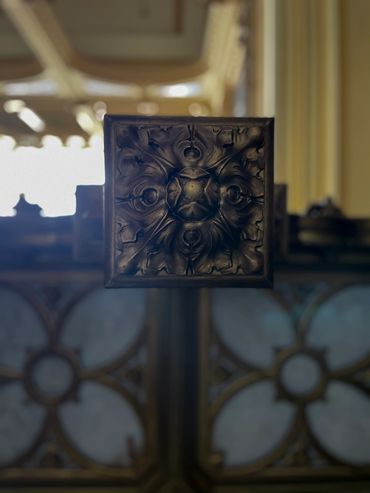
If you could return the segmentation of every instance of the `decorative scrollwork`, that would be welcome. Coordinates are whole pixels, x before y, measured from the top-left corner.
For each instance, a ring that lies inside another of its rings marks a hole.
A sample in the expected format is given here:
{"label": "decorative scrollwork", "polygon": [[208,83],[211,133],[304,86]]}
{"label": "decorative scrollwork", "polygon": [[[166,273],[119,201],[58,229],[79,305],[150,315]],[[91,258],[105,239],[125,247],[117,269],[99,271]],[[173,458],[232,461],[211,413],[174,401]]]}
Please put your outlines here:
{"label": "decorative scrollwork", "polygon": [[222,282],[245,284],[269,280],[269,245],[272,148],[272,120],[264,119],[247,120],[191,119],[181,120],[108,117],[106,121],[107,152],[107,216],[109,259],[108,284],[118,285],[151,279],[155,283],[174,278],[194,283],[211,276],[213,284],[222,277]]}

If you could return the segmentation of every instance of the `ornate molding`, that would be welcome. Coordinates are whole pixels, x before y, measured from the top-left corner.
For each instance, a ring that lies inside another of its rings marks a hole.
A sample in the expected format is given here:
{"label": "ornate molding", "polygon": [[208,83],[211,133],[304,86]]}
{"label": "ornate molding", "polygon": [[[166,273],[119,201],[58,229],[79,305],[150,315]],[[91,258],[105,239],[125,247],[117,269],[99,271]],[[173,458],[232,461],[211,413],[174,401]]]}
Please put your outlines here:
{"label": "ornate molding", "polygon": [[107,178],[105,191],[106,211],[107,271],[106,276],[107,286],[115,287],[140,285],[149,286],[169,286],[268,285],[271,281],[270,265],[272,210],[273,119],[165,118],[147,118],[108,116],[105,122],[106,174]]}

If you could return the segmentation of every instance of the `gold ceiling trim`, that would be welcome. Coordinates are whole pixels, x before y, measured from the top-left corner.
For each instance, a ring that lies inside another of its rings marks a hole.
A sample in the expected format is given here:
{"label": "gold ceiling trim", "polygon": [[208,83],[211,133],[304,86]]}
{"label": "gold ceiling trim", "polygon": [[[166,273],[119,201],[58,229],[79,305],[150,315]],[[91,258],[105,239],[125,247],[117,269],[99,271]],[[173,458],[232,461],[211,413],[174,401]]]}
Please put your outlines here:
{"label": "gold ceiling trim", "polygon": [[75,54],[69,64],[77,70],[85,74],[99,78],[127,83],[134,83],[142,85],[171,83],[180,82],[188,79],[192,79],[201,75],[207,71],[209,67],[205,60],[200,59],[193,62],[174,61],[170,60],[165,61],[161,60],[140,61],[124,60],[119,61],[95,58],[90,58]]}
{"label": "gold ceiling trim", "polygon": [[[63,79],[62,87],[67,86],[70,91],[70,79],[66,85],[65,74],[74,69],[89,75],[106,79],[124,82],[134,82],[139,84],[164,83],[179,81],[196,77],[205,72],[208,68],[207,62],[204,58],[203,52],[197,60],[186,62],[179,60],[130,60],[120,59],[119,61],[100,58],[87,57],[80,54],[71,43],[51,7],[43,0],[31,3],[20,0],[3,0],[3,7],[15,27],[34,53],[45,70],[53,71],[58,78]],[[5,62],[0,62],[0,66]]]}
{"label": "gold ceiling trim", "polygon": [[[133,82],[142,85],[158,83],[172,83],[195,78],[205,74],[211,69],[229,62],[230,58],[225,60],[226,46],[222,50],[222,57],[219,53],[220,36],[234,26],[229,23],[235,24],[235,12],[240,10],[240,1],[216,2],[209,5],[202,51],[198,59],[187,62],[179,60],[113,60],[83,56],[73,47],[53,11],[45,0],[29,3],[22,0],[3,0],[3,7],[17,30],[34,52],[40,63],[47,70],[64,74],[69,70],[74,69],[86,74],[96,77],[128,83]],[[9,73],[9,65],[7,61],[0,61],[0,71]],[[30,75],[35,75],[35,70],[42,71],[39,64]],[[16,61],[11,63],[15,74]],[[18,63],[21,69],[25,61],[23,60]],[[20,69],[20,77],[24,73]],[[65,82],[61,86],[66,86]]]}
{"label": "gold ceiling trim", "polygon": [[[32,62],[23,60],[19,64],[19,73],[17,62],[0,61],[0,81],[17,80],[39,74],[39,78],[51,81],[57,88],[55,95],[32,96],[25,94],[16,95],[33,110],[40,113],[46,124],[46,133],[54,133],[60,136],[70,132],[67,120],[56,129],[54,111],[69,115],[75,124],[76,105],[92,106],[98,100],[104,101],[109,113],[159,115],[229,116],[233,114],[235,87],[239,80],[245,57],[246,48],[243,42],[243,25],[241,21],[244,3],[239,0],[232,0],[221,2],[210,2],[207,6],[207,13],[202,50],[199,58],[185,62],[180,60],[126,60],[104,59],[81,55],[75,48],[60,24],[59,20],[47,1],[1,0],[2,7],[19,33],[25,40],[35,58]],[[195,83],[199,86],[201,92],[185,97],[169,97],[152,93],[150,86]],[[134,84],[129,94],[109,95],[109,90],[98,94],[91,94],[88,87],[89,76],[104,82],[114,82],[128,85]],[[23,126],[13,125],[7,116],[7,121],[2,122],[3,127],[9,124],[12,134],[27,135]],[[8,99],[5,94],[0,92],[0,99]]]}
{"label": "gold ceiling trim", "polygon": [[40,74],[43,69],[40,63],[36,59],[27,57],[19,57],[15,58],[9,58],[0,62],[0,81],[7,81],[35,76]]}

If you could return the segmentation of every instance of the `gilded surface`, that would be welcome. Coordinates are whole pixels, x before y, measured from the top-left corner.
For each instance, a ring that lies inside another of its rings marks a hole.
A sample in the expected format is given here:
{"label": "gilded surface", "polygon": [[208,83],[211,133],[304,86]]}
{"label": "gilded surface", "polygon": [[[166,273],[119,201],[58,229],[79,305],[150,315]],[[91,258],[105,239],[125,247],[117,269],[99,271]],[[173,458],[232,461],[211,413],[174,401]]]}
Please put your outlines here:
{"label": "gilded surface", "polygon": [[115,269],[119,275],[143,277],[174,276],[186,277],[263,276],[265,271],[266,251],[266,152],[265,140],[271,138],[269,120],[255,120],[249,123],[232,120],[226,124],[217,119],[199,123],[195,119],[174,121],[165,119],[152,123],[149,119],[140,121],[117,121],[115,129],[115,163],[112,172],[114,179],[114,218],[113,233]]}

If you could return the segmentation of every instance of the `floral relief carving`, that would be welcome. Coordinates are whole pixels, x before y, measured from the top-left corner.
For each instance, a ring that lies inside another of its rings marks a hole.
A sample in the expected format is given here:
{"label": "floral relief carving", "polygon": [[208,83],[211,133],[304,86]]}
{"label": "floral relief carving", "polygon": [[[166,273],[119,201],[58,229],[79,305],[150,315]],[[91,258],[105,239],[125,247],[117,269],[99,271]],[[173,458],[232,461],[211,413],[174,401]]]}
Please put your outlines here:
{"label": "floral relief carving", "polygon": [[268,267],[268,253],[269,203],[266,191],[271,189],[272,121],[264,119],[223,121],[219,119],[159,119],[155,121],[109,117],[106,126],[106,139],[111,148],[107,151],[107,199],[109,204],[106,218],[111,230],[110,261],[114,271],[109,274],[110,279],[120,277],[118,284],[125,278],[177,278],[198,279],[240,278],[254,277],[266,280]]}

